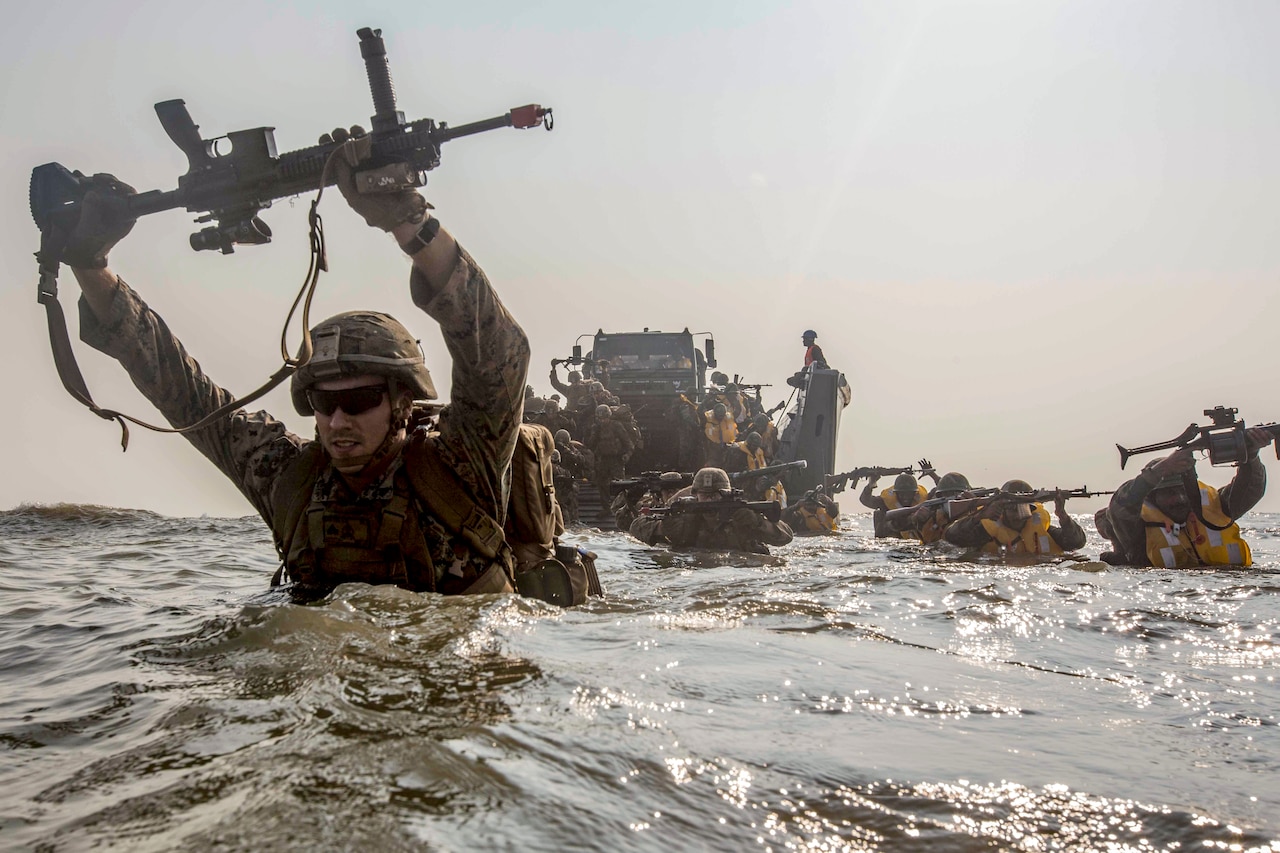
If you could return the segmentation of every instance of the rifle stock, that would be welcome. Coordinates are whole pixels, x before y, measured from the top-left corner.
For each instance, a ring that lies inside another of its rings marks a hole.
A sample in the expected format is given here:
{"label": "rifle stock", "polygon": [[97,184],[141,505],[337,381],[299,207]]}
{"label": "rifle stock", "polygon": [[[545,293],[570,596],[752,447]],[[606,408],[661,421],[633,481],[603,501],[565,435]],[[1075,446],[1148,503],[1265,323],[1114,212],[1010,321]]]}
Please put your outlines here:
{"label": "rifle stock", "polygon": [[714,501],[700,501],[688,498],[677,500],[667,506],[645,510],[646,514],[656,516],[660,518],[688,513],[699,514],[715,514],[726,515],[743,507],[758,513],[774,523],[780,521],[782,508],[778,501],[748,501],[736,496],[731,498]]}

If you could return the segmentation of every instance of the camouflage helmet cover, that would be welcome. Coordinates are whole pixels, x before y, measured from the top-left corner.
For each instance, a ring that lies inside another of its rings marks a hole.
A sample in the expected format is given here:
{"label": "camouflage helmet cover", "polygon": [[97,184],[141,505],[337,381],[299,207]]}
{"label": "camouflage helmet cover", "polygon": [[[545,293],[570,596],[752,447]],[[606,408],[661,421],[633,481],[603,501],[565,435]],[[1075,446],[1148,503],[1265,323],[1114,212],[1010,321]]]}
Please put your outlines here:
{"label": "camouflage helmet cover", "polygon": [[692,492],[720,492],[731,489],[731,485],[728,475],[723,469],[712,467],[707,467],[699,470],[694,476],[691,486]]}
{"label": "camouflage helmet cover", "polygon": [[303,415],[314,415],[313,410],[306,397],[306,392],[318,382],[365,374],[381,376],[398,382],[410,390],[414,400],[430,400],[438,398],[419,343],[399,321],[385,313],[369,311],[352,311],[336,315],[316,325],[311,331],[314,350],[310,359],[294,373],[291,383],[291,397],[297,412]]}

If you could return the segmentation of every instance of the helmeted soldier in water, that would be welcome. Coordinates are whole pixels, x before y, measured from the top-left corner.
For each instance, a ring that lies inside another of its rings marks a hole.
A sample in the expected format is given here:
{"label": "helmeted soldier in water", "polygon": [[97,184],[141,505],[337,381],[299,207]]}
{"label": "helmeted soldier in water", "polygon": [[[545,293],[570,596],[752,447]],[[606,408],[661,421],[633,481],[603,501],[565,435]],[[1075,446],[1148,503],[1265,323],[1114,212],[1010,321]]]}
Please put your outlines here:
{"label": "helmeted soldier in water", "polygon": [[1083,548],[1087,537],[1080,525],[1066,511],[1066,499],[1060,493],[1055,499],[1055,512],[1058,524],[1053,526],[1048,512],[1040,502],[1021,500],[1015,496],[1034,494],[1035,490],[1025,480],[1015,479],[1003,484],[999,494],[982,509],[956,521],[947,527],[944,535],[947,542],[961,547],[982,549],[983,553],[1004,556],[1047,556],[1061,554]]}
{"label": "helmeted soldier in water", "polygon": [[[773,522],[760,513],[746,506],[729,503],[734,495],[727,472],[718,468],[703,468],[695,474],[691,486],[692,497],[675,499],[668,504],[661,517],[653,514],[641,514],[632,522],[629,533],[649,545],[668,543],[676,548],[703,548],[735,550],[767,554],[769,545],[785,545],[792,541],[793,531],[784,521]],[[693,501],[701,505],[718,502],[728,503],[724,511],[682,511],[682,501]]]}
{"label": "helmeted soldier in water", "polygon": [[1251,552],[1236,520],[1253,508],[1266,492],[1266,470],[1257,452],[1275,439],[1266,429],[1253,428],[1245,431],[1247,458],[1238,468],[1231,482],[1219,490],[1198,479],[1193,449],[1184,448],[1147,464],[1137,477],[1122,484],[1113,496],[1106,514],[1117,546],[1114,557],[1131,565],[1183,568],[1229,565],[1246,567],[1252,565]]}
{"label": "helmeted soldier in water", "polygon": [[[416,338],[395,318],[373,311],[349,311],[319,323],[312,331],[316,353],[292,378],[291,396],[298,413],[315,417],[315,440],[300,438],[267,413],[239,410],[185,436],[237,486],[270,527],[296,598],[314,598],[349,580],[449,593],[511,592],[513,562],[502,532],[508,497],[504,483],[520,423],[529,349],[524,333],[498,299],[480,268],[428,212],[426,200],[414,190],[369,194],[357,192],[353,166],[335,156],[338,185],[348,204],[372,226],[389,232],[412,261],[410,292],[415,304],[438,322],[452,357],[452,399],[435,433],[410,429],[414,400],[432,400],[437,394]],[[192,424],[232,400],[231,395],[207,377],[158,315],[107,266],[107,252],[133,228],[124,200],[135,191],[109,176],[96,177],[61,258],[71,266],[81,289],[81,338],[121,362],[136,385],[173,425]],[[353,161],[368,151],[352,141]]]}

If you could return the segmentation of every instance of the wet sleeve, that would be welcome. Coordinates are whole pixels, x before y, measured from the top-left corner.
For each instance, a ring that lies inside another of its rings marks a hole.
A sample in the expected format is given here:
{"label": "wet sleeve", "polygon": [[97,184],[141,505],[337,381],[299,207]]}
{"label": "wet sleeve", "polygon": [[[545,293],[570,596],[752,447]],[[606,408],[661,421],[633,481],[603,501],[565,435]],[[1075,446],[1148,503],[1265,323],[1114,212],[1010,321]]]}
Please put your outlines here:
{"label": "wet sleeve", "polygon": [[1147,565],[1146,555],[1146,528],[1141,516],[1142,505],[1155,484],[1142,474],[1132,480],[1126,482],[1119,487],[1108,505],[1108,513],[1117,542],[1120,546],[1120,551],[1127,557],[1131,564]]}
{"label": "wet sleeve", "polygon": [[450,415],[441,425],[441,444],[456,472],[472,489],[483,509],[498,519],[504,519],[507,497],[506,474],[515,446],[518,427],[522,419],[524,393],[531,352],[524,332],[499,300],[483,272],[466,251],[459,247],[459,258],[447,283],[435,293],[416,267],[411,275],[411,289],[415,303],[438,322],[452,361]]}
{"label": "wet sleeve", "polygon": [[662,519],[649,515],[638,515],[629,527],[629,534],[647,545],[655,545],[663,541]]}
{"label": "wet sleeve", "polygon": [[[111,307],[110,317],[101,323],[84,300],[80,301],[81,340],[120,362],[139,391],[157,408],[172,427],[191,425],[230,401],[233,396],[209,379],[164,322],[123,280]],[[234,483],[264,519],[271,523],[270,489],[281,469],[295,458],[303,441],[287,431],[284,425],[264,412],[247,413],[237,409],[233,414],[199,430],[182,435]]]}
{"label": "wet sleeve", "polygon": [[981,523],[982,519],[977,512],[952,523],[945,528],[944,537],[946,541],[956,546],[965,548],[982,547],[993,539]]}
{"label": "wet sleeve", "polygon": [[1086,535],[1080,524],[1068,514],[1058,519],[1061,526],[1051,526],[1048,532],[1051,538],[1065,551],[1074,551],[1084,547],[1086,543]]}
{"label": "wet sleeve", "polygon": [[1266,481],[1266,472],[1264,464],[1256,454],[1253,459],[1238,468],[1235,476],[1229,484],[1218,491],[1224,514],[1233,519],[1237,519],[1255,506],[1265,493]]}
{"label": "wet sleeve", "polygon": [[865,506],[874,510],[887,509],[887,505],[883,499],[874,493],[875,481],[869,481],[860,494],[859,500]]}

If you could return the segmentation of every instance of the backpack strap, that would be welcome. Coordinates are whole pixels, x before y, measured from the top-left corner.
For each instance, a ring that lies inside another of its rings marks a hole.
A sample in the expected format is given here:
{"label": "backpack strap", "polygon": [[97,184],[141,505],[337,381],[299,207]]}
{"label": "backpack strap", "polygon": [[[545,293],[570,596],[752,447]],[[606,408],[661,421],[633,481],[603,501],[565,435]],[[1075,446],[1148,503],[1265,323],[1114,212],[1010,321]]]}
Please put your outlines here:
{"label": "backpack strap", "polygon": [[448,528],[462,535],[480,554],[490,559],[496,559],[506,541],[501,524],[482,509],[463,484],[456,472],[442,461],[437,450],[425,435],[415,435],[406,449],[406,468],[414,495],[420,499],[432,515]]}

